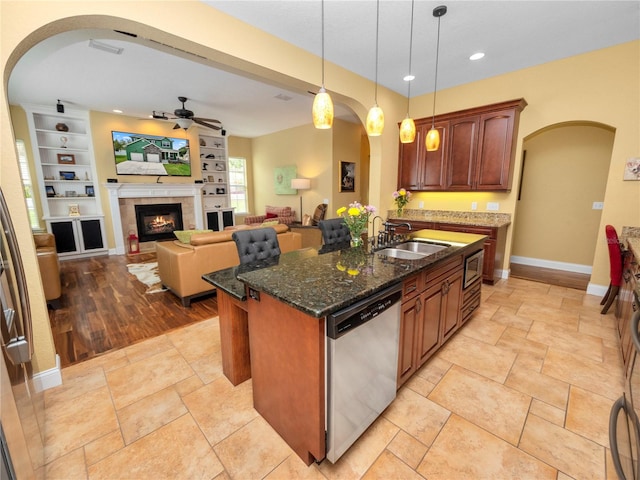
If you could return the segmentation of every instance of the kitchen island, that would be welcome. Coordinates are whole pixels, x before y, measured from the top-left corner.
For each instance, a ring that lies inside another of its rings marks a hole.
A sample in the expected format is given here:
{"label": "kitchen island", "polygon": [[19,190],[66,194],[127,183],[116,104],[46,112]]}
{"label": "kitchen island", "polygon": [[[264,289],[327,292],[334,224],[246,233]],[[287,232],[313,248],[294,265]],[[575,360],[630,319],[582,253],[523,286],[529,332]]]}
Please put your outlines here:
{"label": "kitchen island", "polygon": [[[235,384],[251,377],[255,408],[307,464],[324,459],[327,451],[325,432],[326,419],[325,388],[327,365],[326,317],[394,285],[403,284],[403,301],[415,302],[434,281],[442,282],[442,287],[438,287],[444,298],[450,292],[455,302],[439,302],[450,306],[447,319],[454,319],[455,328],[447,330],[447,339],[461,324],[463,304],[462,280],[464,259],[482,249],[485,236],[445,231],[423,230],[411,234],[411,238],[446,243],[451,245],[421,259],[407,260],[374,254],[364,249],[325,250],[309,248],[281,255],[275,258],[204,275],[204,279],[218,288],[221,341],[224,374]],[[400,341],[406,344],[414,342],[414,331],[435,338],[438,346],[445,340],[438,318],[431,336],[417,326],[414,310],[401,313],[411,327],[410,335],[402,333],[403,320],[400,327]],[[435,311],[425,303],[430,316]],[[456,281],[448,282],[451,275]],[[429,274],[438,272],[437,278]]]}

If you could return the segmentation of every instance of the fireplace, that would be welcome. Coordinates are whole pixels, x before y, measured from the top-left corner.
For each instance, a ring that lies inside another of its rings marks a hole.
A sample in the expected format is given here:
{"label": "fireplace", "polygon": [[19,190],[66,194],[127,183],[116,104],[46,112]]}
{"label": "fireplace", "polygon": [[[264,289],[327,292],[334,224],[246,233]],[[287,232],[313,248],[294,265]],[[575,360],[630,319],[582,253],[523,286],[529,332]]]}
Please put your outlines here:
{"label": "fireplace", "polygon": [[144,242],[171,239],[175,238],[173,230],[183,230],[182,208],[180,203],[172,203],[170,204],[155,204],[135,205],[135,212],[139,241]]}

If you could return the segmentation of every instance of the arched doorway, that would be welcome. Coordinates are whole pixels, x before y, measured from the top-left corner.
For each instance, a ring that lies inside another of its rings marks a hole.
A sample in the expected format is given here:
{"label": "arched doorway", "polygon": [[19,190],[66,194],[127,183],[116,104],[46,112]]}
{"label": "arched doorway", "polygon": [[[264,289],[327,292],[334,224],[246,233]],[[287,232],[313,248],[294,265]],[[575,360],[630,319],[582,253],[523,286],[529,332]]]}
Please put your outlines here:
{"label": "arched doorway", "polygon": [[590,275],[597,238],[615,131],[608,126],[591,122],[570,122],[551,126],[537,131],[523,140],[523,168],[516,209],[511,264],[538,267]]}

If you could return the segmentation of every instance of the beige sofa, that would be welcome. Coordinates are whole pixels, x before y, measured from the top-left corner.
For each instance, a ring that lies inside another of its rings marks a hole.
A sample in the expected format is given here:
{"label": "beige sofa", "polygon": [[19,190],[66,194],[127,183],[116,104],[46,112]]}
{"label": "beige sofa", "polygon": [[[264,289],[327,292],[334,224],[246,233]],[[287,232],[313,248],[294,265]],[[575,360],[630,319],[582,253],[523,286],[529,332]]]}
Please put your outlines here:
{"label": "beige sofa", "polygon": [[[192,235],[189,243],[183,243],[177,240],[157,243],[156,249],[159,273],[162,284],[180,298],[184,307],[189,307],[192,299],[205,295],[213,293],[216,288],[201,278],[204,274],[239,265],[239,259],[235,243],[232,239],[232,230],[226,230],[217,232],[201,233]],[[286,225],[279,224],[272,227],[277,231],[280,249],[284,253],[302,248],[301,234],[291,232]]]}

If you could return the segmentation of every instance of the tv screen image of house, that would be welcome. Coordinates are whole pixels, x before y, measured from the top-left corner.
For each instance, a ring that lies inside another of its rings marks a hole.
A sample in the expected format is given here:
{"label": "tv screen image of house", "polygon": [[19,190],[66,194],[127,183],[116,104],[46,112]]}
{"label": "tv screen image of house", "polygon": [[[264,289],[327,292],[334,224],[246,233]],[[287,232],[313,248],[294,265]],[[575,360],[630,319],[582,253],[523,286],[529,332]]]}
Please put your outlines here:
{"label": "tv screen image of house", "polygon": [[178,176],[191,176],[191,168],[189,144],[188,139],[162,136],[112,131],[112,135],[116,173],[120,175]]}

